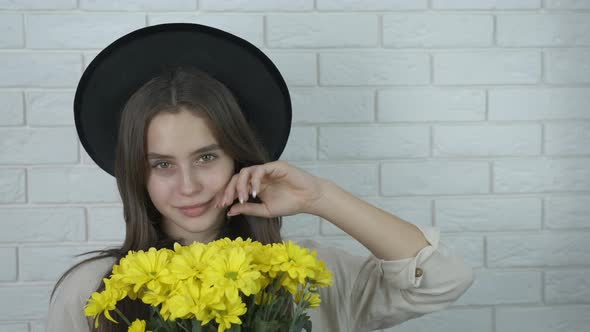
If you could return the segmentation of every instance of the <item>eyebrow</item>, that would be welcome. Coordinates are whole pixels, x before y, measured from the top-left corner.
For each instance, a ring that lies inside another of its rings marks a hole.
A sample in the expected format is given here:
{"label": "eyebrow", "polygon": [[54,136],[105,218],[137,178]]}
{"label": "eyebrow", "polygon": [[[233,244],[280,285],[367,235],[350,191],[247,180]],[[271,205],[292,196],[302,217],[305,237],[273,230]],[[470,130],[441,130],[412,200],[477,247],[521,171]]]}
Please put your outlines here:
{"label": "eyebrow", "polygon": [[[220,149],[220,146],[217,144],[210,144],[210,145],[202,147],[190,153],[190,156],[201,153],[208,152],[215,150]],[[166,155],[153,152],[152,153],[148,153],[148,159],[157,158],[166,158],[173,159],[174,157],[167,155]]]}

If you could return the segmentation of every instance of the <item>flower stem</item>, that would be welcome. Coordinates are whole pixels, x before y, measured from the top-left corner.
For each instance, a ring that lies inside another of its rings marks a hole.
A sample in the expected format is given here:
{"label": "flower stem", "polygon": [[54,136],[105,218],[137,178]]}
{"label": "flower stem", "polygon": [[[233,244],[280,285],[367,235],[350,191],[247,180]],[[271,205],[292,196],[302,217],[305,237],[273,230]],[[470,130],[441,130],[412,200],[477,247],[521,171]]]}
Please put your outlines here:
{"label": "flower stem", "polygon": [[114,310],[127,324],[129,326],[131,325],[130,321],[126,318],[124,314],[115,306]]}

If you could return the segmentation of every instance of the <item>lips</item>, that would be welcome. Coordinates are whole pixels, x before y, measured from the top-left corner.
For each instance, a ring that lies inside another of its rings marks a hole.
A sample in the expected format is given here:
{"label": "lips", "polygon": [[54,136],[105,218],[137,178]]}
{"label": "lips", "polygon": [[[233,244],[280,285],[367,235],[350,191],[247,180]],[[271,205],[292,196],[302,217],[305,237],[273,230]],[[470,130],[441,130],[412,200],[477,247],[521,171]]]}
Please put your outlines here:
{"label": "lips", "polygon": [[208,201],[208,202],[196,205],[181,207],[178,208],[180,212],[189,217],[197,217],[203,214],[208,208],[212,200]]}
{"label": "lips", "polygon": [[189,209],[201,207],[209,203],[211,201],[207,201],[207,202],[199,204],[187,206],[181,206],[177,208],[184,209]]}

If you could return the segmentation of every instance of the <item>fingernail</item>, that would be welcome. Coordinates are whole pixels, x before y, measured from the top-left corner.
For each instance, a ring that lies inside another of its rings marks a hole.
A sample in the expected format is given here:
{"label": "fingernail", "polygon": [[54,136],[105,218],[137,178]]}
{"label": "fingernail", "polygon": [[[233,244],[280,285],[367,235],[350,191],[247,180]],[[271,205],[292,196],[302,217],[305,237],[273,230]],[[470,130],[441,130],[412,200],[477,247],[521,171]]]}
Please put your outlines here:
{"label": "fingernail", "polygon": [[244,200],[241,196],[239,198],[240,204],[243,204]]}
{"label": "fingernail", "polygon": [[253,198],[256,198],[256,190],[253,190],[252,194]]}

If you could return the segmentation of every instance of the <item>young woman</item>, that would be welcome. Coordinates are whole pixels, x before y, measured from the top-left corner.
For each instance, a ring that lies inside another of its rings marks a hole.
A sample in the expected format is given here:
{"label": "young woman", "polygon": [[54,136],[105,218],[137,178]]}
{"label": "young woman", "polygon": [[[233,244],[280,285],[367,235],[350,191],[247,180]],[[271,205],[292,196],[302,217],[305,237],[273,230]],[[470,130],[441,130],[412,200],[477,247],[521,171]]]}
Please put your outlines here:
{"label": "young woman", "polygon": [[[386,328],[416,317],[448,307],[472,285],[474,278],[472,268],[440,242],[438,228],[413,225],[369,204],[344,190],[333,182],[310,174],[278,158],[286,143],[291,123],[291,106],[286,86],[275,66],[254,46],[226,32],[195,24],[165,24],[141,29],[118,40],[98,55],[85,72],[78,87],[75,103],[76,126],[82,143],[90,156],[106,171],[115,176],[123,205],[126,235],[121,247],[106,250],[73,266],[60,277],[51,294],[47,331],[95,331],[92,319],[84,316],[84,307],[92,292],[104,290],[102,279],[108,277],[114,264],[130,250],[146,250],[150,247],[171,248],[175,241],[187,246],[195,241],[206,243],[221,238],[250,238],[264,244],[281,242],[281,217],[303,213],[316,215],[336,225],[371,251],[370,257],[359,257],[336,248],[326,247],[311,239],[296,241],[299,245],[315,250],[335,277],[332,287],[320,288],[321,306],[309,311],[314,331],[367,331]],[[140,302],[126,299],[117,307],[130,319],[147,318],[147,307]],[[101,317],[98,331],[128,331],[125,323],[115,324]]]}

